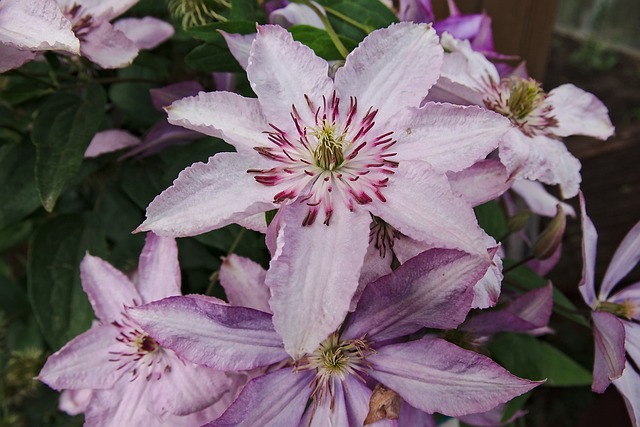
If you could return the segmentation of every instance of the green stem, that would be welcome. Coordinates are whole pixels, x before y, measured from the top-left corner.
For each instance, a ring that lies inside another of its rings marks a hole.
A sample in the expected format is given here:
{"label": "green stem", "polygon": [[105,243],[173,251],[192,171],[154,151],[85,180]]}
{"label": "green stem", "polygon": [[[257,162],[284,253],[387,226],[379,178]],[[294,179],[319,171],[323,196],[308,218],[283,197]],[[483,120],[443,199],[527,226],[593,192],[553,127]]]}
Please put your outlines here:
{"label": "green stem", "polygon": [[529,255],[529,256],[515,263],[508,267],[503,270],[503,274],[505,274],[521,266],[534,259],[536,258],[532,255]]}
{"label": "green stem", "polygon": [[368,34],[375,30],[372,27],[362,24],[355,20],[339,12],[334,9],[324,6],[324,9],[329,13],[349,24],[361,30],[367,34]]}
{"label": "green stem", "polygon": [[347,59],[346,58],[349,53],[348,49],[344,45],[330,23],[326,15],[316,6],[312,2],[308,0],[291,0],[295,3],[303,4],[307,6],[313,10],[320,19],[325,27],[326,30],[335,46],[343,58]]}

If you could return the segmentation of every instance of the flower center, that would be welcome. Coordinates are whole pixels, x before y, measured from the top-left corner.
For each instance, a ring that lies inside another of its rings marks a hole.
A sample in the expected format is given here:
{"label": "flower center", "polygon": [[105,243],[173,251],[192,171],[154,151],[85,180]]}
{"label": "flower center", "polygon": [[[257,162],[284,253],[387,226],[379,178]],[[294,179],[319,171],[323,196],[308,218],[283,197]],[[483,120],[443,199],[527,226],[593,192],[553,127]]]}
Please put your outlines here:
{"label": "flower center", "polygon": [[379,253],[382,258],[385,258],[387,253],[387,248],[393,253],[394,244],[396,239],[400,239],[403,235],[395,228],[380,218],[372,215],[372,222],[370,225],[369,244],[373,243],[375,248],[378,249]]}
{"label": "flower center", "polygon": [[483,100],[486,107],[510,119],[512,123],[520,128],[526,135],[531,136],[540,134],[553,135],[549,128],[557,127],[557,121],[553,115],[553,106],[545,102],[547,95],[535,79],[526,79],[514,77],[501,79],[500,83],[490,82],[488,90]]}
{"label": "flower center", "polygon": [[275,164],[269,169],[251,169],[246,172],[256,174],[255,181],[267,186],[284,185],[284,189],[275,194],[273,202],[280,204],[295,200],[308,205],[308,212],[302,225],[312,225],[319,212],[324,211],[325,216],[324,223],[328,226],[334,209],[333,203],[345,203],[348,209],[353,211],[357,205],[364,205],[374,201],[387,202],[382,193],[398,163],[389,159],[396,155],[391,149],[397,141],[392,138],[393,132],[379,133],[375,131],[375,118],[378,111],[370,107],[364,114],[360,114],[356,98],[351,96],[349,107],[341,111],[339,98],[334,93],[330,99],[322,98],[320,105],[315,105],[309,97],[305,96],[307,109],[301,112],[293,104],[290,115],[293,124],[288,131],[269,123],[272,130],[266,131],[270,145],[253,147],[259,154]]}
{"label": "flower center", "polygon": [[111,356],[109,361],[118,363],[117,370],[123,370],[131,374],[131,381],[135,380],[141,377],[149,381],[153,379],[158,380],[166,373],[170,372],[171,368],[165,356],[162,347],[150,336],[145,332],[132,320],[126,314],[118,321],[112,322],[112,325],[119,329],[119,335],[115,338],[120,344],[117,349],[109,352]]}
{"label": "flower center", "polygon": [[65,15],[72,25],[72,30],[78,39],[84,42],[86,36],[94,25],[94,20],[91,14],[87,14],[84,8],[78,4],[74,4],[64,12]]}
{"label": "flower center", "polygon": [[353,340],[340,341],[338,333],[334,333],[321,343],[319,347],[311,354],[298,361],[294,367],[294,371],[309,370],[315,370],[316,374],[312,383],[313,390],[312,395],[315,407],[328,395],[331,400],[331,408],[333,408],[335,381],[338,380],[344,383],[348,375],[354,375],[364,383],[363,375],[369,370],[370,365],[366,360],[367,356],[375,352],[365,338]]}
{"label": "flower center", "polygon": [[596,310],[601,311],[608,312],[625,319],[630,320],[637,316],[639,307],[634,303],[628,299],[619,304],[607,301],[600,302]]}
{"label": "flower center", "polygon": [[340,166],[345,161],[343,150],[344,135],[338,135],[339,132],[336,125],[323,119],[322,125],[318,128],[311,130],[310,135],[314,136],[317,140],[317,144],[313,152],[313,156],[315,161],[315,165],[327,171],[331,171]]}

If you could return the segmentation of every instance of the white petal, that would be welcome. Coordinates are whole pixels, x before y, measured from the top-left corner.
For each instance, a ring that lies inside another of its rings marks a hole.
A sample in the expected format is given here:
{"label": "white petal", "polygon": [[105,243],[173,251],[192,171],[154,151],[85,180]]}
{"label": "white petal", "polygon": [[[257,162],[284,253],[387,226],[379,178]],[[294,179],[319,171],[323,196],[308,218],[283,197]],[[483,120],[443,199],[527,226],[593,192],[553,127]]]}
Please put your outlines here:
{"label": "white petal", "polygon": [[114,23],[113,27],[117,30],[121,31],[128,39],[132,41],[138,49],[153,49],[171,37],[175,32],[172,25],[159,19],[151,17],[146,17],[142,18],[129,18],[121,19]]}
{"label": "white petal", "polygon": [[612,136],[615,130],[610,120],[606,106],[595,96],[571,84],[564,84],[550,91],[546,103],[553,105],[553,113],[558,122],[558,127],[550,129],[558,136],[581,135],[586,135],[598,138],[604,140]]}
{"label": "white petal", "polygon": [[92,28],[84,37],[80,49],[82,55],[87,57],[88,59],[106,69],[121,68],[130,65],[138,54],[138,50],[133,41],[129,40],[121,31],[115,29],[112,25],[105,21],[100,23],[97,27]]}

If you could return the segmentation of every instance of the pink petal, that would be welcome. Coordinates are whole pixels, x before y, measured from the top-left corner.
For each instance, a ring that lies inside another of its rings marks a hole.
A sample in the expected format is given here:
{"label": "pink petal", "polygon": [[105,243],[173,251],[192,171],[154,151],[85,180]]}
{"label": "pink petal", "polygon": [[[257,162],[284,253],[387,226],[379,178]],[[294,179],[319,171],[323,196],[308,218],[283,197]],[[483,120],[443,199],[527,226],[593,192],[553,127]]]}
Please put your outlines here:
{"label": "pink petal", "polygon": [[73,339],[57,352],[50,356],[39,374],[38,379],[56,390],[69,389],[94,389],[111,388],[123,374],[125,370],[118,370],[118,363],[110,361],[113,357],[111,351],[116,352],[122,350],[122,344],[115,339],[119,334],[119,329],[111,325],[98,325]]}
{"label": "pink petal", "polygon": [[179,127],[171,125],[165,121],[159,121],[156,125],[152,127],[144,137],[140,144],[123,154],[119,159],[127,158],[135,156],[144,157],[152,155],[160,151],[169,146],[187,144],[192,141],[203,138],[200,133]]}
{"label": "pink petal", "polygon": [[156,109],[162,111],[163,108],[172,104],[173,102],[186,97],[193,96],[204,90],[201,84],[194,80],[190,80],[188,81],[183,81],[171,84],[161,88],[154,88],[149,90],[153,105]]}
{"label": "pink petal", "polygon": [[618,378],[622,375],[625,364],[625,330],[622,321],[610,313],[594,311],[592,315],[595,344],[595,358],[594,362],[592,391],[602,394],[612,381]]}
{"label": "pink petal", "polygon": [[411,160],[424,160],[440,171],[451,171],[458,172],[470,167],[497,148],[502,137],[512,126],[505,117],[476,106],[465,107],[445,104],[427,103],[424,107],[408,109],[395,115],[391,122],[394,128],[400,131],[393,136],[398,140],[397,156],[393,157],[394,161]]}
{"label": "pink petal", "polygon": [[335,81],[337,95],[345,101],[354,96],[362,110],[361,118],[370,107],[379,110],[375,121],[384,127],[385,123],[405,106],[418,107],[425,94],[438,78],[442,61],[443,52],[435,32],[431,27],[424,24],[400,23],[370,33],[366,38],[347,58],[344,66],[336,72]]}
{"label": "pink petal", "polygon": [[180,267],[178,261],[178,251],[176,242],[174,238],[160,237],[149,231],[146,236],[144,248],[140,256],[138,271],[138,279],[137,286],[144,303],[154,301],[171,296],[181,295],[181,276]]}
{"label": "pink petal", "polygon": [[28,50],[21,50],[6,44],[0,43],[0,73],[3,73],[9,70],[19,67],[35,58],[36,53]]}
{"label": "pink petal", "polygon": [[165,350],[165,356],[169,361],[171,369],[163,374],[159,380],[155,381],[152,388],[149,392],[154,411],[158,415],[168,412],[177,415],[187,415],[205,408],[220,400],[224,394],[228,392],[231,381],[223,372],[186,362],[177,357],[171,350]]}
{"label": "pink petal", "polygon": [[426,162],[405,160],[401,162],[395,173],[390,179],[389,184],[385,191],[386,203],[371,204],[370,209],[373,214],[380,217],[404,234],[412,238],[438,247],[464,250],[471,253],[486,255],[485,234],[478,226],[473,209],[459,196],[454,195],[445,176],[436,172]]}
{"label": "pink petal", "polygon": [[[462,195],[465,200],[472,206],[476,206],[497,198],[510,188],[512,181],[510,180],[505,167],[497,160],[491,159],[487,159],[476,162],[471,166],[459,172],[451,172],[447,173],[452,189],[455,193]],[[555,216],[555,204],[554,206],[554,214]]]}
{"label": "pink petal", "polygon": [[518,410],[513,416],[503,422],[502,419],[506,408],[506,404],[501,404],[490,410],[485,412],[463,416],[459,418],[462,422],[475,426],[490,427],[503,426],[508,425],[516,419],[525,415],[527,411]]}
{"label": "pink petal", "polygon": [[136,306],[142,303],[142,298],[131,281],[121,272],[105,261],[100,258],[87,254],[82,261],[80,265],[80,270],[82,285],[83,289],[87,294],[96,315],[104,325],[121,319],[126,307]]}
{"label": "pink petal", "polygon": [[243,156],[237,153],[218,153],[206,163],[195,163],[181,172],[174,184],[155,198],[147,208],[147,218],[136,231],[153,231],[159,235],[179,237],[199,234],[228,225],[253,214],[273,209],[272,196],[279,191],[277,186],[269,187],[259,184],[247,170],[261,166],[260,159]]}
{"label": "pink petal", "polygon": [[130,315],[151,335],[163,346],[174,351],[181,357],[194,363],[222,370],[246,370],[269,365],[288,358],[282,347],[282,340],[274,330],[270,314],[243,307],[234,307],[210,302],[202,298],[180,297],[172,297],[129,310]]}
{"label": "pink petal", "polygon": [[582,259],[583,261],[582,276],[579,286],[580,293],[581,293],[585,302],[594,310],[598,303],[595,294],[595,283],[594,279],[596,260],[597,241],[598,237],[596,229],[591,220],[587,215],[584,196],[580,193],[581,222],[582,226]]}
{"label": "pink petal", "polygon": [[333,395],[324,399],[316,406],[312,404],[307,409],[299,425],[300,426],[315,427],[338,426],[363,425],[361,420],[355,424],[350,424],[348,419],[347,406],[345,401],[347,398],[347,391],[343,389],[343,383],[336,381]]}
{"label": "pink petal", "polygon": [[175,32],[172,25],[159,19],[151,17],[146,17],[142,18],[128,18],[120,19],[112,25],[116,30],[120,31],[130,40],[131,40],[138,49],[153,49],[171,37]]}
{"label": "pink petal", "polygon": [[480,312],[463,324],[462,329],[471,332],[476,335],[491,335],[499,332],[512,331],[521,332],[528,331],[546,326],[551,315],[553,303],[553,289],[550,283],[548,286],[525,293],[513,301],[509,306],[502,310],[485,312]]}
{"label": "pink petal", "polygon": [[[326,29],[322,21],[315,12],[315,11],[308,6],[301,4],[289,3],[286,7],[277,9],[269,14],[269,23],[281,26],[285,28],[295,25],[307,25],[321,29]],[[319,9],[324,12],[322,8]]]}
{"label": "pink petal", "polygon": [[0,4],[0,43],[24,50],[32,50],[36,51],[47,50],[60,50],[75,54],[79,53],[80,43],[73,32],[71,23],[62,13],[55,0],[3,0]]}
{"label": "pink petal", "polygon": [[571,217],[575,217],[575,212],[572,206],[566,203],[562,202],[558,199],[550,194],[541,183],[522,179],[517,179],[513,181],[512,190],[518,194],[525,202],[531,211],[538,215],[549,217],[554,217],[557,212],[557,205],[560,204],[564,212]]}
{"label": "pink petal", "polygon": [[180,126],[222,139],[235,147],[239,152],[248,151],[254,153],[253,147],[267,144],[267,138],[264,133],[269,127],[262,113],[258,100],[251,98],[246,98],[231,92],[201,92],[196,96],[182,99],[175,102],[166,108],[169,123]]}
{"label": "pink petal", "polygon": [[314,116],[308,107],[305,95],[314,103],[321,102],[323,96],[329,100],[333,85],[331,80],[328,76],[328,65],[326,61],[316,56],[310,48],[298,42],[293,41],[291,34],[281,27],[270,25],[258,26],[258,34],[252,46],[247,69],[247,74],[252,88],[257,95],[263,112],[268,121],[286,131],[295,132],[295,125],[291,119],[292,105],[296,106],[304,123],[314,123]]}
{"label": "pink petal", "polygon": [[422,328],[453,329],[463,322],[471,306],[474,285],[485,273],[489,264],[486,259],[455,250],[431,249],[406,262],[393,272],[368,285],[361,297],[356,310],[351,316],[347,327],[342,335],[346,339],[363,337],[366,333],[373,341],[383,341],[411,334]]}
{"label": "pink petal", "polygon": [[271,313],[269,305],[270,292],[265,283],[266,271],[261,266],[250,259],[233,254],[225,258],[220,268],[219,280],[225,291],[227,298],[232,305],[242,306],[252,308],[266,312]]}
{"label": "pink petal", "polygon": [[276,329],[283,338],[286,351],[296,359],[307,353],[312,353],[324,339],[338,328],[348,311],[351,299],[358,286],[358,280],[368,244],[370,217],[367,211],[358,209],[351,212],[341,203],[336,203],[328,226],[319,221],[307,226],[300,226],[309,209],[306,204],[294,202],[284,208],[281,227],[278,237],[278,248],[266,276],[266,283],[271,291],[270,305],[274,314],[273,321]]}
{"label": "pink petal", "polygon": [[401,406],[400,415],[397,421],[399,427],[412,427],[416,426],[427,427],[437,427],[438,425],[432,415],[411,406],[405,401],[403,401]]}
{"label": "pink petal", "polygon": [[219,30],[224,38],[231,53],[241,66],[242,68],[246,70],[248,66],[251,47],[256,37],[256,33],[244,35],[242,34],[232,34]]}
{"label": "pink petal", "polygon": [[103,154],[120,150],[124,148],[136,145],[140,143],[140,139],[137,137],[126,131],[118,129],[112,129],[96,133],[85,152],[84,157],[87,158],[97,157]]}
{"label": "pink petal", "polygon": [[84,36],[83,41],[80,47],[81,54],[93,62],[106,69],[121,68],[130,65],[138,54],[138,50],[133,41],[129,40],[122,32],[114,28],[110,23],[103,21],[98,26],[94,27]]}
{"label": "pink petal", "polygon": [[546,103],[553,105],[553,113],[558,122],[558,127],[552,129],[554,133],[559,136],[580,135],[586,135],[605,140],[614,134],[614,128],[611,123],[606,106],[595,96],[571,84],[564,84],[550,91]]}
{"label": "pink petal", "polygon": [[581,164],[567,149],[563,142],[542,135],[533,137],[528,137],[515,128],[505,136],[500,148],[500,159],[514,177],[532,180],[537,180],[547,184],[560,186],[563,198],[571,198],[578,194],[581,179],[580,172]]}
{"label": "pink petal", "polygon": [[151,403],[151,386],[155,384],[142,378],[137,380],[120,382],[114,389],[100,390],[94,391],[94,396],[85,414],[85,421],[87,425],[99,427],[151,425],[161,425],[162,421],[161,417],[148,410]]}
{"label": "pink petal", "polygon": [[428,413],[439,412],[446,415],[457,416],[486,411],[534,388],[541,383],[517,378],[487,357],[474,352],[462,349],[441,339],[424,339],[401,344],[388,345],[379,349],[367,359],[374,365],[370,375],[398,393],[411,405]]}
{"label": "pink petal", "polygon": [[95,20],[108,21],[122,14],[140,1],[138,0],[66,0],[57,0],[58,3],[63,10],[67,10],[75,4],[80,4],[83,9],[84,15],[91,15]]}
{"label": "pink petal", "polygon": [[610,292],[620,280],[621,280],[636,266],[640,260],[640,222],[638,222],[627,234],[615,252],[603,279],[599,295],[601,300],[606,299]]}
{"label": "pink petal", "polygon": [[430,0],[399,0],[399,11],[398,16],[401,21],[408,21],[428,23],[434,21],[434,16]]}
{"label": "pink petal", "polygon": [[[495,306],[500,296],[501,290],[501,284],[503,279],[502,268],[503,264],[499,254],[497,253],[493,256],[491,266],[484,275],[473,288],[474,295],[471,308],[478,308],[483,309]],[[491,245],[496,245],[492,238],[488,240]]]}
{"label": "pink petal", "polygon": [[298,427],[304,410],[312,391],[310,387],[313,377],[312,373],[308,371],[295,373],[285,368],[255,379],[248,384],[227,411],[218,419],[206,425],[206,427],[221,427],[236,426],[240,427],[259,426]]}
{"label": "pink petal", "polygon": [[76,389],[78,390],[69,389],[67,390],[63,390],[60,395],[58,408],[62,411],[72,416],[74,416],[85,412],[91,400],[93,393],[93,389]]}
{"label": "pink petal", "polygon": [[640,374],[632,368],[634,367],[628,362],[627,362],[622,376],[613,382],[623,397],[633,426],[635,427],[640,426]]}

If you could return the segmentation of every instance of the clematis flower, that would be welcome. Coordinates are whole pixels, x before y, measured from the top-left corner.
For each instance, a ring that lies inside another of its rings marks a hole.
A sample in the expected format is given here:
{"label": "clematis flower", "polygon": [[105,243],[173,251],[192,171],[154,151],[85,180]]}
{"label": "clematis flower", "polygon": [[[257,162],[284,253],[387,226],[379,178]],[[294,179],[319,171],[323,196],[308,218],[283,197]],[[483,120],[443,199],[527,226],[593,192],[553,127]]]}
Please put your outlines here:
{"label": "clematis flower", "polygon": [[177,248],[175,240],[159,237],[149,233],[140,259],[138,280],[134,284],[122,273],[100,258],[86,255],[81,264],[81,275],[83,287],[100,322],[89,330],[71,341],[47,360],[38,378],[55,390],[72,390],[60,404],[75,413],[85,411],[87,424],[98,426],[112,426],[157,424],[176,425],[178,418],[208,408],[229,392],[230,379],[222,372],[187,362],[171,350],[163,347],[125,313],[126,308],[174,295],[180,295],[180,273],[177,258]]}
{"label": "clematis flower", "polygon": [[559,184],[564,198],[574,197],[578,193],[580,181],[580,162],[572,156],[561,141],[562,137],[580,134],[607,140],[614,132],[606,107],[595,96],[570,84],[562,85],[546,94],[535,80],[514,76],[501,79],[495,67],[481,54],[472,50],[468,41],[455,40],[450,34],[443,34],[441,42],[449,53],[445,55],[442,76],[427,96],[426,100],[450,102],[466,105],[482,105],[505,116],[511,121],[512,129],[505,137],[500,145],[500,159],[514,178],[533,180],[553,185]]}
{"label": "clematis flower", "polygon": [[55,0],[1,0],[0,5],[0,73],[16,68],[35,58],[37,52],[50,50],[67,52],[73,54],[79,54],[80,43],[74,34],[71,23],[67,20],[60,10]]}
{"label": "clematis flower", "polygon": [[[455,250],[434,249],[425,252],[405,263],[392,273],[370,284],[363,293],[357,309],[339,332],[332,333],[313,351],[291,360],[284,350],[282,340],[274,329],[270,314],[254,309],[224,305],[200,298],[174,297],[131,309],[130,314],[163,345],[195,363],[226,370],[242,370],[275,364],[279,367],[249,383],[225,413],[209,426],[238,425],[269,425],[290,426],[307,425],[362,425],[367,415],[371,391],[366,385],[378,382],[396,393],[410,405],[428,413],[439,412],[453,416],[485,411],[533,388],[540,383],[517,378],[486,357],[460,348],[441,339],[428,337],[409,341],[401,340],[425,327],[441,329],[454,328],[464,320],[473,298],[473,286],[484,274],[489,266],[486,259]],[[305,413],[309,398],[313,402]],[[250,272],[245,277],[258,277]]]}
{"label": "clematis flower", "polygon": [[432,104],[419,108],[422,89],[427,90],[436,79],[443,54],[434,31],[426,25],[403,23],[371,33],[348,57],[333,79],[328,78],[328,64],[309,48],[293,40],[289,32],[278,26],[260,26],[248,61],[247,74],[258,100],[224,92],[205,93],[178,101],[168,108],[169,122],[221,138],[235,146],[237,153],[219,153],[206,164],[196,163],[182,172],[175,182],[147,207],[147,218],[137,231],[152,230],[160,235],[183,236],[198,234],[243,220],[261,212],[279,208],[278,246],[265,281],[273,294],[270,302],[276,327],[284,339],[288,353],[295,356],[311,352],[343,319],[356,289],[367,246],[372,213],[414,239],[449,248],[456,248],[487,256],[484,233],[478,226],[471,206],[452,192],[445,172],[465,170],[495,148],[509,124],[503,117],[479,108]]}
{"label": "clematis flower", "polygon": [[614,254],[596,296],[595,279],[594,281],[597,237],[596,230],[586,211],[584,198],[581,193],[580,197],[583,238],[582,244],[583,260],[583,273],[579,288],[584,300],[592,309],[592,318],[595,342],[595,355],[592,390],[602,394],[612,381],[624,398],[630,417],[634,426],[640,425],[640,375],[638,369],[640,359],[640,283],[635,283],[613,293],[618,284],[640,261],[640,221],[629,231]]}

